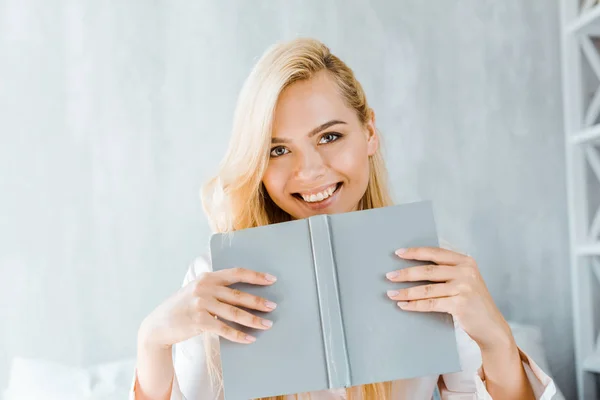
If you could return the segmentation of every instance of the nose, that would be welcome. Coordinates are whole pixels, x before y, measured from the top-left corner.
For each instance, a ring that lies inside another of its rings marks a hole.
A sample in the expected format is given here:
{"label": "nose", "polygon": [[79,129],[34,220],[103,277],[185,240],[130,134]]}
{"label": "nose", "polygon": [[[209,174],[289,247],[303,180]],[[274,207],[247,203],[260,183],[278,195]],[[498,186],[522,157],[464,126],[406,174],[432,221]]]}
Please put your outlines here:
{"label": "nose", "polygon": [[308,149],[301,152],[297,152],[296,154],[295,177],[300,181],[307,181],[309,182],[318,180],[324,176],[326,167],[322,156],[317,149]]}

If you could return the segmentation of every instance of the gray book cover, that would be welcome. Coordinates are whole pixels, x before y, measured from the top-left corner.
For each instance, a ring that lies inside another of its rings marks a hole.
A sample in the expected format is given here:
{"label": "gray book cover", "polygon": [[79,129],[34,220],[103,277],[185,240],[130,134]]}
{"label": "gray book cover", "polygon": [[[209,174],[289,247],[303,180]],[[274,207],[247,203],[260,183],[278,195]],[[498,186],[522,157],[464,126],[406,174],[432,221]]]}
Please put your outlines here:
{"label": "gray book cover", "polygon": [[277,283],[267,287],[244,284],[230,286],[277,302],[277,308],[269,313],[250,311],[273,321],[273,327],[265,331],[249,328],[230,322],[231,326],[258,337],[253,344],[239,344],[220,338],[225,400],[234,400],[300,393],[461,371],[452,317],[444,313],[422,313],[403,311],[386,295],[386,291],[425,283],[393,283],[385,278],[387,272],[421,264],[417,261],[400,259],[394,252],[401,247],[439,246],[432,204],[430,200],[341,214],[320,215],[298,220],[242,230],[227,234],[213,234],[210,241],[212,264],[215,271],[239,266],[272,274],[278,278]]}

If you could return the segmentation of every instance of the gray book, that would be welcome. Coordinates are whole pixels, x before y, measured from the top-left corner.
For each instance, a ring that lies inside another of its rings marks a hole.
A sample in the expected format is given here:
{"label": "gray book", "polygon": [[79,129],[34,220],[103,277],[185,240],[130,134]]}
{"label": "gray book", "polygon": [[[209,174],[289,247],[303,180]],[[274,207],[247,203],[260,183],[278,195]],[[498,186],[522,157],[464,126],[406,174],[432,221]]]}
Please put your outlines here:
{"label": "gray book", "polygon": [[277,303],[277,308],[269,313],[250,311],[275,322],[269,330],[263,331],[230,323],[234,327],[258,337],[253,344],[240,344],[221,338],[220,346],[225,399],[233,400],[299,393],[461,371],[452,317],[444,313],[420,313],[401,310],[386,294],[387,290],[407,287],[422,283],[393,283],[385,278],[387,272],[424,263],[400,258],[393,252],[402,247],[439,246],[432,205],[429,200],[381,208],[330,215],[320,215],[298,220],[242,230],[227,234],[213,234],[210,241],[212,264],[215,271],[239,266],[272,274],[279,279],[269,287],[241,284],[231,286],[246,292],[264,297]]}

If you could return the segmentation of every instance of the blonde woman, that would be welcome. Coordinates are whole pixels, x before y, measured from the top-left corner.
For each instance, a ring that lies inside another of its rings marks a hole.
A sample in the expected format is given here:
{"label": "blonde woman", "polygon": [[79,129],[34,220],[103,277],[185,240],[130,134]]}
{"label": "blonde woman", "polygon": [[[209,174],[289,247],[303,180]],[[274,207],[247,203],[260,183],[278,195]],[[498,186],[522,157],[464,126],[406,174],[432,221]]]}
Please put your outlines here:
{"label": "blonde woman", "polygon": [[[367,103],[364,91],[351,70],[322,43],[308,38],[275,44],[260,59],[243,86],[235,114],[231,142],[217,175],[203,189],[203,205],[213,229],[219,232],[232,231],[327,213],[331,214],[391,205],[374,113]],[[378,383],[343,389],[304,394],[309,399],[401,399],[430,400],[438,386],[443,399],[550,399],[555,391],[552,380],[516,345],[508,325],[493,301],[472,258],[446,248],[410,248],[397,250],[398,257],[422,261],[422,265],[398,271],[390,271],[387,278],[394,282],[430,280],[433,284],[388,293],[388,298],[406,312],[447,312],[454,316],[462,369],[460,373]],[[231,328],[226,321],[232,321],[258,329],[270,329],[272,324],[238,307],[268,312],[277,306],[269,300],[232,290],[228,286],[239,281],[257,285],[277,285],[276,277],[240,268],[212,272],[209,256],[201,256],[192,264],[185,277],[183,287],[146,317],[139,330],[137,366],[131,399],[165,399],[211,400],[223,398],[217,337],[249,345],[256,339]],[[283,395],[271,399],[284,400]]]}

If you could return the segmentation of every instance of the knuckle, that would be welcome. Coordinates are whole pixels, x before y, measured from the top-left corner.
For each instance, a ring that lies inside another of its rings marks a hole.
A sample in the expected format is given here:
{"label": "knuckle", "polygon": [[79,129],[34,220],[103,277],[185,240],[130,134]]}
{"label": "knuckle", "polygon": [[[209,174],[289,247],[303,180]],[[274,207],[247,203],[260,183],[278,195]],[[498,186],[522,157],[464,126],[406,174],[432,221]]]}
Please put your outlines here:
{"label": "knuckle", "polygon": [[194,294],[199,294],[203,291],[206,280],[206,278],[202,277],[199,278],[199,279],[195,281],[191,284],[192,290]]}
{"label": "knuckle", "polygon": [[425,285],[423,288],[424,293],[426,296],[430,295],[433,291],[433,285]]}
{"label": "knuckle", "polygon": [[392,281],[405,279],[408,278],[407,271],[406,269],[398,269],[400,270],[395,270],[395,271],[397,275],[395,276],[391,279]]}
{"label": "knuckle", "polygon": [[255,296],[254,295],[253,299],[255,306],[259,307],[263,307],[265,303],[265,300],[259,297]]}
{"label": "knuckle", "polygon": [[251,323],[255,326],[261,326],[261,320],[260,318],[256,316],[252,316],[251,319]]}
{"label": "knuckle", "polygon": [[241,310],[238,308],[234,306],[230,306],[229,308],[229,312],[232,317],[232,318],[236,319],[240,316]]}
{"label": "knuckle", "polygon": [[232,289],[232,294],[234,298],[238,299],[242,297],[243,295],[243,293],[238,289]]}
{"label": "knuckle", "polygon": [[242,341],[245,340],[245,334],[243,332],[235,330],[235,334],[237,338],[238,339]]}
{"label": "knuckle", "polygon": [[232,274],[236,277],[238,278],[243,276],[244,274],[244,269],[240,267],[236,267],[232,269]]}
{"label": "knuckle", "polygon": [[234,329],[228,325],[224,323],[221,326],[220,332],[222,336],[227,337],[231,337],[234,332]]}
{"label": "knuckle", "polygon": [[437,299],[433,298],[434,299],[428,299],[427,302],[427,309],[430,310],[434,310],[436,308],[437,304]]}
{"label": "knuckle", "polygon": [[211,272],[201,272],[198,276],[196,280],[194,282],[196,287],[202,286],[202,284],[209,280],[211,275]]}
{"label": "knuckle", "polygon": [[435,265],[426,265],[424,268],[424,273],[426,277],[430,277],[435,274],[436,269]]}
{"label": "knuckle", "polygon": [[204,307],[204,300],[200,297],[194,297],[192,300],[192,306],[194,310],[202,310]]}

